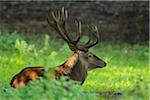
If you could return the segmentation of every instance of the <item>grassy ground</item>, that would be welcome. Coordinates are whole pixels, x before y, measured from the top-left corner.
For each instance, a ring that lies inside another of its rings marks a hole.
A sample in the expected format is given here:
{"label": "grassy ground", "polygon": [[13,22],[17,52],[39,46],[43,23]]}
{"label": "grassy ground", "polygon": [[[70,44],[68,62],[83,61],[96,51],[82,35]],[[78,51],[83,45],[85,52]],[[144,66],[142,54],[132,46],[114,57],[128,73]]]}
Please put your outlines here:
{"label": "grassy ground", "polygon": [[[33,82],[31,86],[13,90],[9,85],[9,83],[14,74],[18,73],[21,69],[27,66],[41,65],[50,67],[54,67],[62,63],[70,57],[72,53],[68,48],[67,44],[62,43],[62,40],[51,39],[46,35],[40,36],[36,36],[24,37],[23,35],[19,35],[15,33],[10,33],[1,30],[0,33],[0,93],[0,98],[7,99],[11,99],[10,100],[14,99],[16,100],[25,99],[29,100],[29,98],[33,100],[38,98],[39,100],[44,99],[44,100],[48,98],[60,100],[80,99],[82,98],[86,100],[88,99],[91,100],[91,98],[99,100],[100,99],[113,99],[134,100],[132,99],[139,100],[148,100],[149,96],[149,70],[148,66],[149,48],[147,45],[142,45],[138,44],[134,45],[130,45],[125,43],[101,43],[93,48],[89,50],[94,53],[102,59],[107,62],[107,67],[101,69],[97,69],[89,71],[87,79],[81,88],[81,86],[72,86],[71,88],[72,90],[70,94],[62,88],[66,84],[71,84],[69,83],[65,83],[62,81],[55,86],[54,82],[48,82],[44,80],[38,81]],[[45,84],[48,89],[43,91],[43,84]]]}

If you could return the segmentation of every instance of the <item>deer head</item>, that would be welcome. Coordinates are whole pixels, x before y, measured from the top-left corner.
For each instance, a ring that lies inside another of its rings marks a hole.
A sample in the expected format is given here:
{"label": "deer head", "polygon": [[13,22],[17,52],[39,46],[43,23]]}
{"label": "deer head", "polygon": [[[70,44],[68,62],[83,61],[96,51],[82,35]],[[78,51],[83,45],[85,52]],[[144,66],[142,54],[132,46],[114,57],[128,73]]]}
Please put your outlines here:
{"label": "deer head", "polygon": [[76,37],[72,39],[70,38],[67,28],[68,12],[63,8],[62,7],[61,11],[52,12],[52,15],[48,14],[48,16],[47,20],[50,26],[54,28],[63,39],[67,42],[69,47],[73,52],[78,54],[78,60],[80,60],[87,68],[89,70],[97,68],[102,68],[106,66],[106,63],[94,54],[93,53],[88,51],[89,49],[90,48],[94,46],[98,43],[99,39],[99,34],[97,26],[88,26],[88,28],[90,31],[91,32],[89,40],[84,44],[83,45],[79,44],[80,39],[82,31],[81,28],[81,22],[79,21],[75,21],[75,25],[77,30]]}

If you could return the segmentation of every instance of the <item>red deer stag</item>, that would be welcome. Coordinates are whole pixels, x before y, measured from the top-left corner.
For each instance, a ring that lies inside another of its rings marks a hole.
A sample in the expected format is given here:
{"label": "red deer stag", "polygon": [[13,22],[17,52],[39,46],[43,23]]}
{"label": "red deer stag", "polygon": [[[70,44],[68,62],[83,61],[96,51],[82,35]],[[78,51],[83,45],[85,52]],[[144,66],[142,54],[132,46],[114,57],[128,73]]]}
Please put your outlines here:
{"label": "red deer stag", "polygon": [[[78,43],[80,39],[81,33],[81,22],[77,21],[75,23],[77,30],[76,38],[71,39],[68,33],[67,26],[68,13],[67,12],[63,7],[61,11],[54,12],[53,11],[51,17],[48,13],[48,17],[47,20],[50,26],[54,28],[57,32],[68,44],[69,48],[73,51],[73,55],[65,62],[54,69],[54,75],[56,80],[59,80],[62,75],[68,76],[69,78],[70,79],[81,82],[82,85],[87,76],[87,71],[93,69],[98,68],[102,68],[106,66],[106,63],[102,60],[92,53],[88,51],[88,49],[94,46],[98,43],[98,30],[96,26],[93,26],[89,27],[90,30],[92,34],[87,42],[83,45]],[[46,71],[46,68],[42,66],[40,68],[40,66],[38,67],[29,67],[25,68],[19,73],[15,75],[12,79],[10,83],[11,87],[15,87],[14,88],[23,86],[27,85],[30,80],[37,79],[40,77],[47,77],[45,73],[47,73],[50,71]],[[50,68],[47,70],[51,70]]]}

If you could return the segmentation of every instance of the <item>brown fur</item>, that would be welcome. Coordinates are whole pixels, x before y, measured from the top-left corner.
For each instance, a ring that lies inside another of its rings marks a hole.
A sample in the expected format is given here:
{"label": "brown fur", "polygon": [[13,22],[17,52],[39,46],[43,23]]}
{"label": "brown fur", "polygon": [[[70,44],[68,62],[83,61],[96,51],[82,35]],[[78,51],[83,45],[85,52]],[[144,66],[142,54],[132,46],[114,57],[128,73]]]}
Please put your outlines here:
{"label": "brown fur", "polygon": [[[41,67],[29,67],[25,68],[20,72],[13,77],[10,83],[11,87],[15,88],[23,86],[28,85],[28,83],[30,80],[37,79],[40,77],[46,77],[44,73],[45,73],[45,67],[39,66]],[[67,74],[71,73],[71,69],[72,69],[77,59],[78,56],[75,52],[72,57],[63,64],[59,66],[55,69],[55,79],[58,80],[59,80],[62,75],[69,75]]]}
{"label": "brown fur", "polygon": [[71,73],[72,69],[77,61],[78,57],[78,54],[76,53],[75,52],[69,60],[68,60],[63,64],[59,66],[55,69],[55,76],[56,80],[60,79],[60,76],[63,75],[69,75],[67,74]]}
{"label": "brown fur", "polygon": [[37,79],[39,77],[43,77],[44,73],[43,75],[44,68],[39,66],[40,67],[29,67],[25,68],[20,72],[13,77],[10,83],[11,87],[15,87],[14,88],[27,85],[30,80]]}

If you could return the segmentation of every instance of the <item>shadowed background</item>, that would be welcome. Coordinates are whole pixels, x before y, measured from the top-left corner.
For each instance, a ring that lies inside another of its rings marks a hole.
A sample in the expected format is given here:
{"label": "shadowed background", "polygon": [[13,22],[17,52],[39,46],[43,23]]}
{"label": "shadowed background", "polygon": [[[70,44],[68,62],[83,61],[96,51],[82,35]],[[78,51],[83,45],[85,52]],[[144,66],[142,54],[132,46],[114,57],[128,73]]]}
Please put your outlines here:
{"label": "shadowed background", "polygon": [[[25,2],[23,1],[13,0],[15,1],[0,1],[0,27],[8,29],[11,32],[16,31],[21,33],[32,34],[43,34],[47,33],[51,36],[55,36],[55,31],[49,27],[46,20],[47,14],[50,11],[54,10],[59,9],[64,6],[69,12],[71,18],[69,19],[73,22],[74,19],[81,20],[83,24],[83,29],[87,34],[87,28],[84,26],[87,24],[95,24],[99,27],[102,41],[110,41],[119,42],[121,41],[131,43],[131,44],[136,43],[148,43],[149,25],[149,1],[112,1],[79,1],[30,1],[30,0]],[[70,29],[74,27],[72,24]],[[58,36],[57,33],[56,36]]]}

